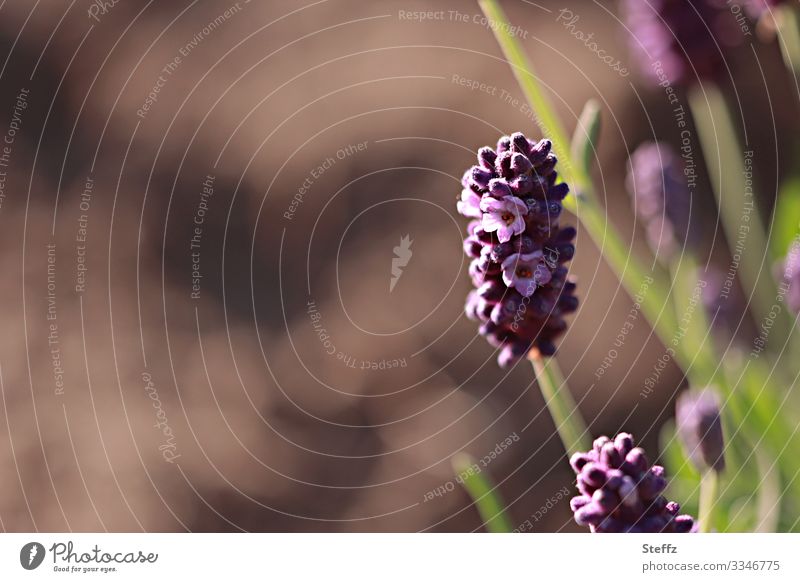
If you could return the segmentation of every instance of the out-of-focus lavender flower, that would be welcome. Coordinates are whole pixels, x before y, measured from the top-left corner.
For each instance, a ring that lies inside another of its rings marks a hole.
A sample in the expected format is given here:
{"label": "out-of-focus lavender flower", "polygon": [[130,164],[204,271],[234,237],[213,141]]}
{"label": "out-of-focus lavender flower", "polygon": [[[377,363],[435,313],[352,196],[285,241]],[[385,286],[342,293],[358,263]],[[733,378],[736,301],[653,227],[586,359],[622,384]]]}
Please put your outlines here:
{"label": "out-of-focus lavender flower", "polygon": [[710,469],[719,472],[723,471],[725,466],[724,453],[725,446],[721,422],[719,398],[713,389],[706,388],[698,391],[687,391],[680,395],[676,404],[676,421],[678,433],[686,449],[690,459],[699,471],[703,472]]}
{"label": "out-of-focus lavender flower", "polygon": [[785,294],[785,300],[790,310],[796,314],[800,312],[800,238],[794,240],[781,266],[779,276],[781,287]]}
{"label": "out-of-focus lavender flower", "polygon": [[645,142],[634,151],[629,160],[626,184],[634,203],[636,213],[643,222],[646,230],[648,241],[655,255],[663,261],[668,261],[679,248],[689,242],[694,243],[694,234],[690,226],[691,206],[691,196],[683,172],[683,165],[681,159],[668,144],[661,142]]}
{"label": "out-of-focus lavender flower", "polygon": [[585,453],[575,453],[571,458],[570,463],[577,476],[577,487],[581,494],[570,501],[576,522],[580,525],[587,525],[593,533],[687,533],[695,530],[694,519],[688,515],[679,515],[680,506],[674,502],[668,502],[662,494],[666,486],[663,467],[656,465],[651,466],[643,450],[634,446],[633,436],[627,433],[620,433],[612,440],[604,436],[594,440],[593,449]]}
{"label": "out-of-focus lavender flower", "polygon": [[575,228],[558,226],[563,201],[569,190],[565,183],[557,183],[556,158],[552,153],[550,140],[531,141],[520,132],[500,139],[496,149],[485,147],[478,151],[478,163],[466,172],[462,180],[463,190],[457,205],[460,214],[472,219],[464,245],[465,253],[472,258],[469,271],[476,289],[468,297],[465,311],[469,317],[482,323],[479,330],[491,344],[500,350],[498,361],[501,366],[512,365],[535,347],[543,356],[555,353],[554,341],[566,328],[565,315],[576,310],[575,284],[568,279],[566,264],[574,254],[573,239],[576,233]]}
{"label": "out-of-focus lavender flower", "polygon": [[702,290],[701,299],[707,319],[715,333],[721,335],[720,340],[726,344],[732,341],[738,334],[747,309],[746,302],[742,292],[731,271],[724,273],[711,265],[697,270],[698,281],[704,281],[705,285]]}
{"label": "out-of-focus lavender flower", "polygon": [[622,0],[621,9],[631,36],[632,51],[639,62],[642,74],[655,85],[666,82],[672,84],[688,84],[695,80],[714,79],[725,71],[724,58],[720,46],[737,44],[741,39],[741,32],[724,0]]}

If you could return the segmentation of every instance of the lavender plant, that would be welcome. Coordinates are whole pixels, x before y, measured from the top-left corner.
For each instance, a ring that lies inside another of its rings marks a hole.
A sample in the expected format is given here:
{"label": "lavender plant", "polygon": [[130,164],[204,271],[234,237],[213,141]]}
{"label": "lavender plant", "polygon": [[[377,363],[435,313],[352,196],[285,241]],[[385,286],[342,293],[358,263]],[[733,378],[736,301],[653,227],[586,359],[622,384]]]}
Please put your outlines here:
{"label": "lavender plant", "polygon": [[552,355],[555,351],[554,341],[566,328],[565,315],[576,310],[575,283],[569,279],[566,264],[574,254],[573,239],[576,233],[575,228],[558,226],[563,200],[570,188],[564,183],[557,183],[556,160],[549,140],[530,141],[521,132],[500,138],[496,149],[485,147],[478,151],[478,164],[467,170],[462,181],[463,189],[458,205],[460,214],[475,219],[470,223],[463,249],[472,260],[469,271],[476,289],[468,297],[465,309],[467,316],[480,322],[480,333],[499,350],[498,363],[504,367],[514,364],[535,348],[543,355]]}
{"label": "lavender plant", "polygon": [[641,0],[623,0],[620,5],[623,16],[630,33],[631,50],[639,62],[642,74],[652,84],[657,85],[666,79],[672,83],[689,84],[699,81],[718,78],[725,70],[724,56],[720,49],[720,40],[725,44],[737,44],[741,35],[729,26],[725,26],[728,14],[725,2],[716,2],[712,0],[652,0],[648,2]]}
{"label": "lavender plant", "polygon": [[697,238],[690,226],[691,209],[691,196],[684,177],[682,161],[670,146],[661,142],[646,142],[638,147],[632,154],[629,161],[626,183],[637,214],[643,221],[648,241],[655,256],[668,264],[678,250],[689,244],[695,243]]}
{"label": "lavender plant", "polygon": [[[530,141],[521,134],[502,139],[497,149],[482,148],[477,165],[467,173],[458,211],[473,219],[464,250],[474,259],[471,271],[476,288],[468,300],[467,313],[482,322],[481,333],[502,352],[498,362],[507,366],[528,355],[575,472],[580,495],[571,502],[577,522],[595,532],[676,532],[744,529],[738,523],[750,523],[760,531],[777,528],[796,529],[800,523],[800,507],[779,493],[782,482],[800,495],[799,465],[789,451],[800,445],[797,427],[776,412],[796,395],[781,389],[780,380],[788,377],[771,349],[760,349],[748,359],[738,350],[716,342],[731,335],[712,333],[702,307],[704,282],[691,248],[695,246],[688,216],[691,200],[681,176],[680,159],[663,143],[644,144],[630,158],[628,184],[639,217],[645,222],[650,246],[673,281],[666,285],[658,269],[646,270],[630,253],[596,199],[591,178],[591,162],[599,125],[599,107],[588,103],[570,146],[565,132],[520,45],[496,0],[479,0],[485,15],[497,24],[493,31],[535,113],[542,134],[553,138],[552,149],[560,158],[561,172],[575,190],[570,198],[555,172],[555,163],[540,161],[543,143],[547,143],[545,159],[552,155],[550,141]],[[679,513],[679,506],[663,498],[667,483],[663,466],[651,464],[627,433],[597,440],[589,451],[583,443],[588,432],[555,361],[553,341],[564,327],[562,316],[577,306],[573,287],[556,286],[557,294],[545,290],[572,255],[573,230],[557,225],[562,207],[575,213],[632,297],[645,276],[655,281],[641,307],[662,342],[669,347],[691,386],[705,386],[713,381],[720,390],[686,391],[677,402],[676,426],[665,425],[662,448],[675,472],[682,500],[693,500],[699,488],[699,521]],[[725,30],[722,15],[731,8],[715,0],[622,1],[636,51],[649,57],[642,61],[644,76],[656,84],[673,83],[689,91],[689,102],[707,160],[740,160],[744,151],[739,144],[734,119],[713,83],[725,69],[722,46],[739,42],[741,31]],[[790,250],[777,284],[765,275],[763,254],[772,248],[757,207],[748,209],[748,252],[739,249],[743,290],[748,294],[755,319],[769,321],[773,344],[800,351],[793,332],[796,321],[769,304],[784,299],[795,314],[800,303],[791,291],[799,270]],[[743,206],[722,199],[722,192],[743,192],[735,177],[712,163],[710,177],[729,244]],[[509,335],[503,299],[513,297],[510,308],[548,298],[551,309],[528,324],[535,334]],[[529,174],[539,176],[538,161],[551,179],[538,197],[524,193],[514,181]],[[757,519],[742,522],[747,503],[734,513],[721,497],[756,500]],[[547,262],[544,247],[565,244],[566,261]],[[736,470],[722,492],[716,486],[729,457]],[[559,201],[557,212],[537,207],[534,220],[528,200]],[[724,415],[738,428],[726,443],[722,428]],[[691,300],[702,305],[689,323],[685,314],[694,310]],[[491,498],[494,488],[486,485],[481,498]],[[684,443],[684,452],[672,445],[676,436]],[[532,224],[547,225],[547,229],[530,230]],[[508,163],[497,165],[503,152]],[[522,265],[521,274],[509,269]]]}
{"label": "lavender plant", "polygon": [[668,502],[662,494],[666,487],[663,466],[650,464],[642,448],[635,447],[632,435],[620,432],[613,440],[603,436],[594,441],[592,449],[587,452],[573,454],[570,463],[577,477],[577,485],[580,495],[570,500],[576,523],[589,527],[593,533],[687,533],[694,530],[695,523],[691,515],[679,515],[680,507],[676,502]]}

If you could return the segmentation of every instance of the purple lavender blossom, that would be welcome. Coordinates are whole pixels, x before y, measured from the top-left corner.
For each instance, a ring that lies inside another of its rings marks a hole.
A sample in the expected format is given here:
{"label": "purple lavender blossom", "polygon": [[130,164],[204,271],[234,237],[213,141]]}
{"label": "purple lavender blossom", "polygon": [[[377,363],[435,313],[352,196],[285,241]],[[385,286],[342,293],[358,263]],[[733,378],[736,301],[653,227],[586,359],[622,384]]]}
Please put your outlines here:
{"label": "purple lavender blossom", "polygon": [[555,353],[554,341],[566,328],[565,315],[576,310],[575,284],[569,280],[566,264],[574,254],[573,239],[577,233],[573,227],[559,227],[562,201],[569,191],[567,184],[557,183],[556,158],[552,153],[550,140],[530,141],[520,132],[500,139],[496,149],[485,147],[478,151],[478,164],[467,170],[462,181],[464,189],[457,204],[459,213],[472,219],[468,226],[464,247],[465,253],[473,259],[468,270],[476,289],[468,297],[465,309],[467,316],[482,323],[478,331],[499,351],[498,360],[501,366],[513,365],[535,347],[543,356]]}
{"label": "purple lavender blossom", "polygon": [[482,214],[480,207],[481,196],[469,188],[464,188],[460,198],[457,203],[457,211],[464,216],[472,218],[481,218]]}
{"label": "purple lavender blossom", "polygon": [[645,142],[634,151],[629,160],[626,184],[637,214],[644,224],[648,241],[655,255],[662,260],[668,261],[681,245],[694,242],[694,233],[690,227],[691,205],[691,196],[683,174],[683,162],[668,144],[660,142]]}
{"label": "purple lavender blossom", "polygon": [[552,275],[547,265],[542,251],[538,250],[531,253],[525,254],[515,253],[507,257],[501,265],[503,272],[503,281],[509,287],[514,288],[525,297],[531,297],[537,288],[550,282]]}
{"label": "purple lavender blossom", "polygon": [[525,230],[526,226],[524,218],[527,213],[527,205],[520,199],[513,196],[497,199],[490,196],[484,196],[480,202],[480,210],[484,212],[482,219],[482,226],[485,232],[496,232],[498,239],[501,243],[510,241],[512,237],[521,233]]}
{"label": "purple lavender blossom", "polygon": [[735,45],[741,41],[741,32],[724,0],[622,0],[621,9],[631,36],[631,50],[640,63],[641,73],[654,85],[665,82],[673,84],[688,84],[694,80],[715,79],[725,71],[725,59],[720,45]]}
{"label": "purple lavender blossom", "polygon": [[612,440],[604,436],[594,440],[593,449],[585,453],[575,453],[569,462],[577,476],[576,485],[581,494],[570,501],[577,524],[588,526],[593,533],[687,533],[695,530],[694,519],[688,515],[679,515],[680,506],[674,502],[669,502],[661,495],[666,487],[663,467],[656,465],[651,466],[642,448],[635,448],[632,434],[620,433]]}
{"label": "purple lavender blossom", "polygon": [[707,388],[699,391],[688,391],[681,394],[676,403],[676,420],[678,433],[687,451],[689,458],[698,470],[702,472],[710,469],[719,472],[723,471],[725,466],[724,453],[724,438],[721,424],[719,399],[717,395],[712,389]]}

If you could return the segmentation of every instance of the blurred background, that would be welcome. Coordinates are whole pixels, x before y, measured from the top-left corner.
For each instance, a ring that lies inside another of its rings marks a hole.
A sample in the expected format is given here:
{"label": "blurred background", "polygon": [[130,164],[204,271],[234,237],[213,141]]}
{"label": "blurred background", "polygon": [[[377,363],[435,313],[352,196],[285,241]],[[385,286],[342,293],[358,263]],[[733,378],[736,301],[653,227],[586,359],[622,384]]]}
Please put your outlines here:
{"label": "blurred background", "polygon": [[[462,310],[470,282],[461,243],[466,222],[455,210],[462,172],[474,161],[474,150],[516,130],[542,137],[475,1],[167,1],[9,0],[0,4],[0,315],[0,526],[6,531],[480,531],[481,519],[453,477],[450,458],[462,449],[480,460],[497,483],[515,527],[530,519],[534,531],[576,531],[563,489],[573,492],[573,477],[528,365],[504,371]],[[564,3],[508,1],[503,5],[570,131],[587,98],[600,100],[604,125],[595,177],[610,220],[623,230],[635,255],[646,245],[625,191],[625,163],[633,148],[654,136],[681,146],[665,91],[642,84],[615,4],[580,1],[567,8],[580,19],[569,29],[558,19]],[[578,279],[581,304],[560,344],[558,358],[594,435],[627,430],[656,452],[659,426],[669,418],[683,375],[671,364],[661,371],[654,390],[642,393],[665,351],[640,313],[623,345],[613,345],[633,305],[581,228],[571,271]],[[735,82],[755,159],[764,212],[769,212],[798,127],[790,85],[775,41],[726,50],[730,84]],[[706,255],[727,266],[699,150],[699,187],[695,193]],[[573,31],[583,31],[631,72],[625,77],[602,62]],[[393,277],[392,260],[402,253],[408,263]]]}

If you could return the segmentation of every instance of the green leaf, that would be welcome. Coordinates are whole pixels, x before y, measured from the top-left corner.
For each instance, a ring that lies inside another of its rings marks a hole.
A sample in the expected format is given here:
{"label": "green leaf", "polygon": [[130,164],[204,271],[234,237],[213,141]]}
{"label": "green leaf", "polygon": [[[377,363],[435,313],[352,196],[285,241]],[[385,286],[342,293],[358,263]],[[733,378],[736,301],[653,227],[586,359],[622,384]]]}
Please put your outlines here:
{"label": "green leaf", "polygon": [[784,257],[787,253],[793,240],[797,237],[800,224],[800,176],[791,176],[781,185],[775,208],[773,222],[773,229],[771,239],[773,254],[777,257]]}
{"label": "green leaf", "polygon": [[755,451],[761,481],[757,503],[757,514],[758,516],[755,532],[773,532],[777,530],[781,507],[781,484],[778,468],[762,448]]}
{"label": "green leaf", "polygon": [[601,119],[599,103],[593,99],[589,99],[586,103],[579,119],[572,138],[572,157],[576,164],[580,164],[584,173],[590,175],[594,160],[596,156],[597,145],[601,127]]}
{"label": "green leaf", "polygon": [[510,533],[513,529],[505,511],[505,504],[495,486],[486,473],[475,461],[472,457],[465,453],[459,453],[453,457],[451,462],[456,475],[456,480],[460,482],[473,500],[484,523],[487,530],[492,533]]}

